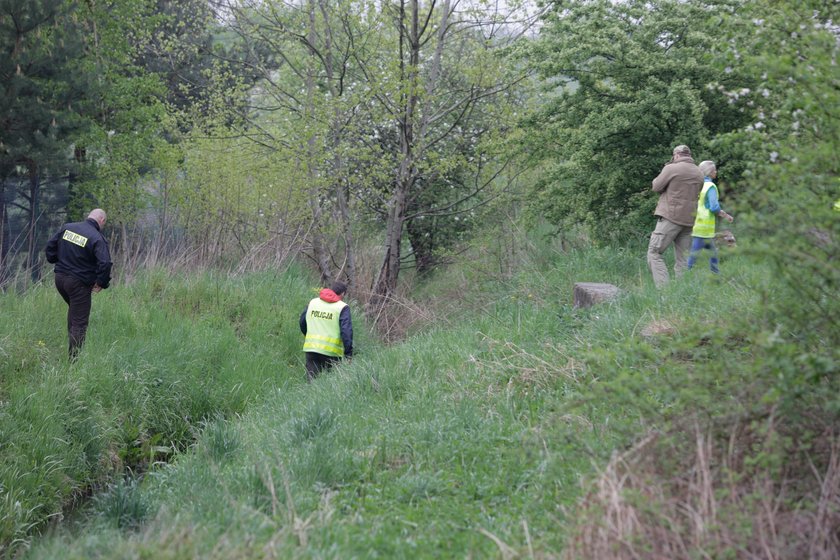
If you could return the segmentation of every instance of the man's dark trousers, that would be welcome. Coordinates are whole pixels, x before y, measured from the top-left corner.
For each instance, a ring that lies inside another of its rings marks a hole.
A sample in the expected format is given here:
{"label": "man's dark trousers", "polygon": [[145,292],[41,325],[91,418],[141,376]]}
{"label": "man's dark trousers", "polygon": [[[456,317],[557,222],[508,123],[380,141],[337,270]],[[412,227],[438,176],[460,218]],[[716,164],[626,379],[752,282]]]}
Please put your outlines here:
{"label": "man's dark trousers", "polygon": [[92,287],[72,275],[56,273],[55,278],[55,284],[58,291],[69,307],[67,318],[69,341],[69,357],[74,361],[84,341],[89,321],[92,301]]}
{"label": "man's dark trousers", "polygon": [[311,381],[315,379],[323,369],[327,369],[331,367],[339,361],[337,357],[328,356],[313,352],[305,352],[306,358],[306,363],[307,381]]}

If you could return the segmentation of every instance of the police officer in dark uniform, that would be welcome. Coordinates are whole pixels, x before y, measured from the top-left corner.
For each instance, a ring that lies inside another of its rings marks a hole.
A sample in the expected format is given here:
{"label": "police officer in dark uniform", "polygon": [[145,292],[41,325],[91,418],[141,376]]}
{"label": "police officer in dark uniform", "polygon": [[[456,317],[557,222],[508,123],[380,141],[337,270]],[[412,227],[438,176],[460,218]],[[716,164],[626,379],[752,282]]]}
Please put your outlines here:
{"label": "police officer in dark uniform", "polygon": [[55,264],[55,284],[58,291],[69,307],[67,321],[69,340],[69,354],[71,361],[75,360],[84,341],[90,314],[93,294],[109,287],[112,263],[107,242],[100,231],[106,222],[106,213],[100,209],[93,209],[85,221],[65,224],[48,242],[45,250],[47,261]]}

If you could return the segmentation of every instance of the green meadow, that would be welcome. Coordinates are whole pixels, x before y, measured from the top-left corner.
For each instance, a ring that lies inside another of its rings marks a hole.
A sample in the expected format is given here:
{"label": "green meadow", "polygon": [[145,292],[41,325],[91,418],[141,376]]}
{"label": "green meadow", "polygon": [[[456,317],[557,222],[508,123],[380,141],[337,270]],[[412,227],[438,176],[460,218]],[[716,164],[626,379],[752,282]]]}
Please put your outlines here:
{"label": "green meadow", "polygon": [[[0,7],[0,346],[0,559],[299,559],[834,560],[840,557],[840,293],[840,0],[708,0],[428,0],[7,0]],[[77,361],[68,362],[67,307],[55,289],[45,247],[92,213],[111,255],[95,240],[100,285],[112,260],[111,287],[94,295],[87,339]],[[657,217],[688,227],[691,213],[718,212],[711,191],[734,221],[717,223],[722,274],[713,276],[704,253],[694,270],[656,291],[645,259]],[[355,334],[354,356],[307,384],[298,317],[321,287],[346,281]],[[590,307],[575,306],[574,288],[583,282],[614,284],[619,296]],[[700,174],[717,183],[698,198]],[[663,184],[679,168],[688,175]]]}
{"label": "green meadow", "polygon": [[[77,363],[66,363],[62,301],[48,284],[2,298],[2,386],[0,469],[3,544],[6,556],[34,558],[302,558],[571,557],[589,554],[594,532],[620,530],[621,516],[599,497],[613,470],[624,468],[626,506],[643,526],[668,517],[679,492],[687,492],[683,507],[701,498],[686,489],[704,458],[712,462],[706,489],[718,498],[717,523],[694,545],[714,555],[752,550],[765,482],[786,485],[799,459],[822,469],[825,442],[813,416],[837,399],[822,389],[788,393],[785,383],[804,383],[794,374],[802,354],[765,329],[761,298],[774,279],[769,269],[732,249],[724,252],[720,278],[700,267],[659,293],[650,285],[641,250],[607,248],[563,251],[539,239],[512,276],[502,277],[477,260],[417,287],[414,296],[435,319],[398,342],[382,343],[355,306],[356,356],[310,384],[305,383],[297,316],[319,286],[299,269],[233,275],[152,271],[96,296],[88,341]],[[617,301],[575,310],[571,290],[576,281],[609,281],[623,289]],[[811,510],[819,500],[819,484],[799,478],[778,515]],[[670,520],[670,534],[691,535],[694,517],[685,511]],[[657,475],[652,493],[638,481]],[[636,542],[641,557],[656,544]]]}

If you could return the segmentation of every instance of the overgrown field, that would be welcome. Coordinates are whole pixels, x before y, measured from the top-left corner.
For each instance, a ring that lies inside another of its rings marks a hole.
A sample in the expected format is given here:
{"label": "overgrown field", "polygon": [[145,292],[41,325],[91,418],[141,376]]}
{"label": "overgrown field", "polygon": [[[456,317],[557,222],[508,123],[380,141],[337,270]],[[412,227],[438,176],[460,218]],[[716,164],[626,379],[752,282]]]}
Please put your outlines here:
{"label": "overgrown field", "polygon": [[239,279],[200,274],[188,277],[171,276],[161,271],[153,271],[134,284],[119,285],[95,295],[88,338],[79,360],[70,366],[67,360],[66,307],[49,280],[22,295],[0,294],[0,475],[0,548],[16,548],[35,530],[39,530],[110,481],[129,473],[141,474],[187,450],[211,419],[236,416],[259,398],[300,379],[300,334],[297,328],[297,316],[317,286],[293,269],[281,275],[261,274]]}
{"label": "overgrown field", "polygon": [[[837,400],[831,351],[811,353],[771,324],[763,298],[774,281],[769,269],[733,252],[724,253],[720,278],[701,268],[659,293],[651,287],[642,252],[623,249],[560,250],[540,244],[513,266],[488,267],[492,254],[426,284],[413,295],[438,321],[404,341],[388,346],[377,344],[356,311],[357,357],[309,385],[303,381],[297,317],[315,285],[295,271],[227,279],[213,276],[170,278],[159,272],[96,297],[88,343],[78,364],[66,365],[62,301],[45,285],[22,296],[3,295],[3,361],[0,456],[4,546],[32,558],[240,558],[633,557],[760,557],[764,545],[782,557],[836,551],[840,467],[836,432]],[[571,308],[575,281],[612,282],[624,290],[618,301],[585,310]],[[81,504],[70,522],[47,522],[75,503]],[[26,544],[32,522],[47,530]]]}

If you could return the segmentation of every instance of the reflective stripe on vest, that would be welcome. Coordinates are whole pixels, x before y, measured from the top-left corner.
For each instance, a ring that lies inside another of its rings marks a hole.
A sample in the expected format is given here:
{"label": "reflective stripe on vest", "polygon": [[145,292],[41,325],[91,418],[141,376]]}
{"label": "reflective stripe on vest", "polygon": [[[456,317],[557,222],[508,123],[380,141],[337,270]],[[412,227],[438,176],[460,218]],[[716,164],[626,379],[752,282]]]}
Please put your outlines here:
{"label": "reflective stripe on vest", "polygon": [[707,191],[712,187],[717,188],[713,182],[707,181],[704,184],[699,197],[695,222],[692,231],[692,236],[703,238],[714,238],[715,234],[716,220],[716,216],[705,206]]}
{"label": "reflective stripe on vest", "polygon": [[347,304],[341,301],[332,303],[326,302],[318,298],[313,298],[307,307],[306,322],[307,331],[302,351],[313,352],[328,356],[339,357],[344,357],[344,347],[340,335],[340,325],[339,321],[340,313]]}

